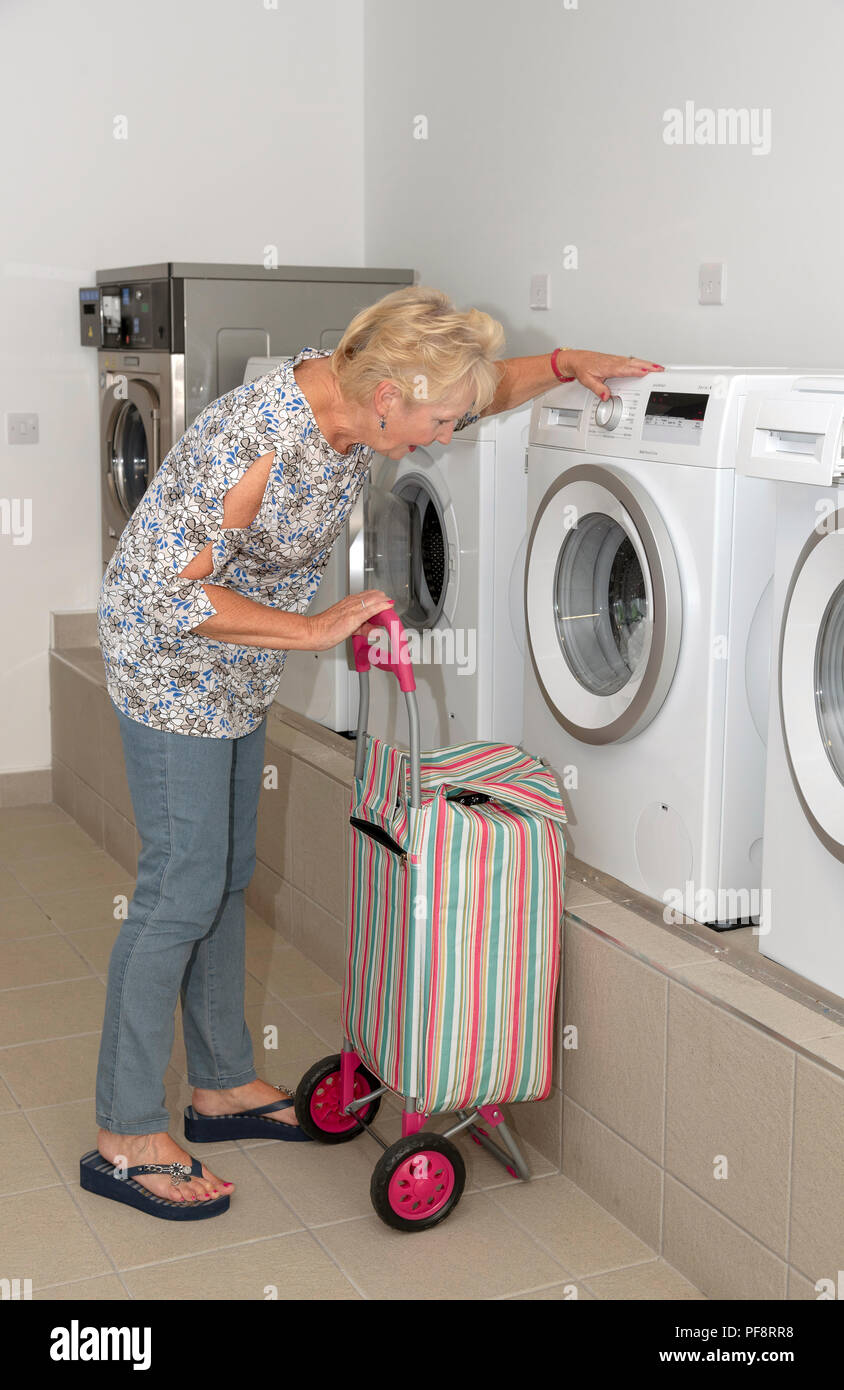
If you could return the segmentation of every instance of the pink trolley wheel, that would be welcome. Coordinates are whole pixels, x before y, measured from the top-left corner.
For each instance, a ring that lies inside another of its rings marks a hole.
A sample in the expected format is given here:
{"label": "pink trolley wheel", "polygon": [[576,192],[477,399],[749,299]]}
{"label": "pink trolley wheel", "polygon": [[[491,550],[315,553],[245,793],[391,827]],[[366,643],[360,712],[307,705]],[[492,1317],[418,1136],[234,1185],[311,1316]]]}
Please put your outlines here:
{"label": "pink trolley wheel", "polygon": [[[295,1111],[300,1127],[312,1138],[324,1143],[342,1143],[357,1137],[375,1117],[380,1105],[380,1096],[362,1109],[349,1115],[342,1112],[341,1061],[339,1053],[325,1058],[313,1065],[303,1077],[296,1090]],[[363,1066],[359,1065],[354,1074],[354,1100],[380,1088],[381,1083]]]}
{"label": "pink trolley wheel", "polygon": [[370,1194],[375,1211],[384,1222],[395,1229],[408,1232],[430,1229],[448,1216],[460,1200],[465,1184],[465,1167],[458,1148],[443,1136],[432,1132],[422,1131],[397,1141],[383,1153],[373,1173]]}

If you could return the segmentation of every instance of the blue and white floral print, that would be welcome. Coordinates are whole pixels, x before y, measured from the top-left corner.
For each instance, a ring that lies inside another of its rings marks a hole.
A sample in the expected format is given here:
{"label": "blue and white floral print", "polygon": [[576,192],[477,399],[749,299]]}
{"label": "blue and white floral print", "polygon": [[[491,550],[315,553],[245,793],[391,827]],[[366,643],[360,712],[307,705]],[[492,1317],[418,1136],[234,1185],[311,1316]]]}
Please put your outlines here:
{"label": "blue and white floral print", "polygon": [[[292,372],[305,357],[328,356],[331,350],[304,349],[291,361],[210,403],[170,450],[126,526],[104,574],[98,608],[98,630],[110,698],[128,717],[165,731],[219,738],[236,738],[256,728],[276,694],[287,652],[217,641],[190,630],[217,612],[204,590],[204,584],[224,585],[267,606],[304,614],[313,599],[333,547],[361,489],[373,451],[359,443],[344,456],[328,445]],[[271,452],[275,455],[261,507],[247,528],[223,527],[223,498],[259,457]],[[183,568],[211,542],[214,569],[203,580],[178,577]],[[454,428],[461,429],[479,417],[467,413]]]}

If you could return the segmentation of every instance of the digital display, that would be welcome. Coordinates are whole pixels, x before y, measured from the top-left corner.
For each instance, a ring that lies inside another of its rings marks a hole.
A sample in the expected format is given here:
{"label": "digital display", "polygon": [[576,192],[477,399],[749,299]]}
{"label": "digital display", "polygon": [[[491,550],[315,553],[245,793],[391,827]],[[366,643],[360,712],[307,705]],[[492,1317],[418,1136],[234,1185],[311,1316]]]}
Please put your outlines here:
{"label": "digital display", "polygon": [[672,445],[699,445],[702,438],[704,416],[710,399],[708,393],[654,391],[649,394],[641,437],[643,441]]}
{"label": "digital display", "polygon": [[677,419],[691,421],[703,421],[709,398],[708,394],[698,393],[683,393],[664,391],[657,391],[650,394],[645,414],[646,418],[663,419]]}
{"label": "digital display", "polygon": [[121,310],[120,297],[114,293],[103,293],[101,297],[103,334],[115,334],[119,335],[121,326]]}

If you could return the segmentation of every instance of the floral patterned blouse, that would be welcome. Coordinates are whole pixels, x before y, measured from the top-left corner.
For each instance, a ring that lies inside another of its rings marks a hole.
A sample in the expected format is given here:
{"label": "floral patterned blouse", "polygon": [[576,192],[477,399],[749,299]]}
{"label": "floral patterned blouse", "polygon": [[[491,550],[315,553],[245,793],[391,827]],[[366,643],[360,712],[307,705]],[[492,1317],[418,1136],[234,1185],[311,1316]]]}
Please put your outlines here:
{"label": "floral patterned blouse", "polygon": [[[220,641],[190,631],[217,612],[204,590],[205,584],[224,585],[264,605],[304,614],[313,599],[333,548],[361,489],[372,458],[372,448],[356,443],[346,456],[335,451],[321,433],[307,401],[299,389],[292,369],[305,358],[331,355],[331,350],[302,349],[292,361],[210,403],[170,450],[125,527],[103,577],[98,607],[98,636],[104,659],[108,694],[127,717],[164,731],[218,738],[236,738],[257,728],[276,694],[287,652]],[[260,509],[248,527],[223,527],[223,496],[259,457],[271,451],[275,456]],[[211,541],[213,571],[200,580],[178,574]],[[454,425],[459,430],[479,418],[469,412]]]}

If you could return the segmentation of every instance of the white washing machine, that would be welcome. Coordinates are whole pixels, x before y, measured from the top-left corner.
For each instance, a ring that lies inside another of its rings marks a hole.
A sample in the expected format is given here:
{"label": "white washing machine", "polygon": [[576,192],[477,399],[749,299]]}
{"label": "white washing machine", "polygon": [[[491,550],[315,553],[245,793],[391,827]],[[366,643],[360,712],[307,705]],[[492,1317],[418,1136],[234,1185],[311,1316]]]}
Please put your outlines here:
{"label": "white washing machine", "polygon": [[[354,738],[358,709],[358,679],[354,671],[349,642],[325,651],[290,650],[287,654],[277,696],[278,703],[334,731]],[[323,611],[348,594],[348,521],[335,544],[317,591],[308,609],[309,615]],[[244,384],[268,373],[292,358],[283,356],[250,357],[245,370]]]}
{"label": "white washing machine", "polygon": [[[420,447],[398,462],[377,454],[350,522],[350,591],[379,588],[390,595],[408,633],[410,655],[414,664],[423,748],[437,748],[485,738],[519,744],[522,737],[523,670],[525,655],[522,585],[526,521],[526,467],[530,406],[479,420],[454,434],[449,444]],[[396,681],[371,679],[368,730],[392,743],[407,744],[406,710]]]}
{"label": "white washing machine", "polygon": [[739,467],[751,476],[776,480],[776,537],[773,616],[773,666],[769,718],[759,949],[762,953],[836,995],[844,997],[844,464],[844,377],[801,377],[786,398],[758,393],[746,405],[739,451]]}
{"label": "white washing machine", "polygon": [[557,387],[534,403],[530,434],[525,609],[530,658],[525,667],[525,748],[546,758],[559,777],[570,817],[568,835],[572,852],[584,862],[666,905],[664,909],[721,928],[759,914],[774,532],[774,483],[736,474],[736,447],[742,407],[749,390],[787,391],[796,374],[746,373],[723,367],[673,367],[639,380],[611,382],[612,400],[601,402],[577,383]]}

